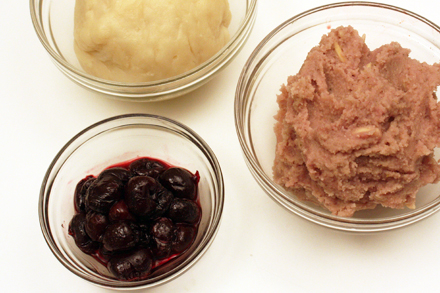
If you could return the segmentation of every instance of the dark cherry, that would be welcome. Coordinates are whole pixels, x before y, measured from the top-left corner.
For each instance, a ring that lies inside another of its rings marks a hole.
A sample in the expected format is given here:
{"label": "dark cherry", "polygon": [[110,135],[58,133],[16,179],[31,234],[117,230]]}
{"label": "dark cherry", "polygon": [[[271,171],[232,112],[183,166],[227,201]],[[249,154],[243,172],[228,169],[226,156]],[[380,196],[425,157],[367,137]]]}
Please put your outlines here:
{"label": "dark cherry", "polygon": [[85,229],[90,238],[94,241],[102,241],[102,237],[106,229],[109,222],[107,216],[93,211],[89,211],[86,215],[86,222]]}
{"label": "dark cherry", "polygon": [[170,205],[168,213],[169,218],[173,220],[173,221],[177,223],[181,222],[193,224],[197,223],[199,219],[201,214],[200,207],[194,202],[188,199],[174,198]]}
{"label": "dark cherry", "polygon": [[173,198],[172,194],[167,190],[157,181],[153,178],[148,176],[134,176],[128,182],[125,191],[125,201],[131,213],[141,218],[155,218],[165,213],[169,206]]}
{"label": "dark cherry", "polygon": [[150,234],[151,236],[164,242],[168,242],[172,241],[174,226],[173,222],[168,218],[162,217],[157,219],[153,222],[153,223],[151,227]]}
{"label": "dark cherry", "polygon": [[96,257],[101,263],[106,264],[110,261],[111,257],[115,254],[114,253],[109,251],[105,249],[103,245],[100,245],[100,246],[96,254],[95,255]]}
{"label": "dark cherry", "polygon": [[75,189],[74,196],[74,200],[75,210],[78,212],[82,211],[86,211],[85,203],[85,199],[86,193],[88,188],[91,184],[96,178],[90,175],[85,178],[81,180],[80,180]]}
{"label": "dark cherry", "polygon": [[123,183],[127,182],[131,176],[131,174],[127,169],[120,167],[114,167],[103,170],[98,176],[98,179],[107,178],[116,179],[122,182]]}
{"label": "dark cherry", "polygon": [[101,245],[98,252],[103,255],[104,255],[109,259],[114,253],[105,249],[103,245]]}
{"label": "dark cherry", "polygon": [[112,206],[123,197],[123,185],[121,181],[117,179],[112,176],[104,176],[106,177],[97,178],[90,186],[87,190],[85,201],[86,208],[101,213],[107,214]]}
{"label": "dark cherry", "polygon": [[117,279],[122,280],[128,280],[132,281],[135,280],[144,279],[151,271],[153,263],[152,257],[149,250],[145,248],[140,248],[125,254],[113,256],[108,263],[107,267],[111,273],[115,275]]}
{"label": "dark cherry", "polygon": [[175,197],[186,198],[192,200],[196,199],[197,194],[196,189],[197,177],[191,174],[191,173],[184,169],[176,167],[168,169],[162,173],[159,177],[159,181],[164,187],[172,192]]}
{"label": "dark cherry", "polygon": [[169,257],[171,253],[171,248],[172,242],[166,242],[162,241],[159,239],[155,238],[151,238],[150,247],[154,258],[158,260],[164,259]]}
{"label": "dark cherry", "polygon": [[171,247],[174,234],[174,223],[168,218],[162,217],[157,219],[152,223],[150,231],[151,241],[151,247],[153,254],[156,259],[160,259],[167,258],[171,253]]}
{"label": "dark cherry", "polygon": [[128,221],[120,221],[115,223],[110,224],[105,231],[102,240],[103,245],[106,250],[110,252],[114,252],[127,250],[135,247],[139,240],[139,233],[138,228],[135,224]]}
{"label": "dark cherry", "polygon": [[181,253],[188,249],[195,239],[196,233],[196,228],[193,226],[179,223],[175,225],[174,234],[174,238],[172,244],[172,252],[175,253]]}
{"label": "dark cherry", "polygon": [[171,203],[174,198],[173,194],[159,183],[155,193],[151,196],[156,203],[156,209],[155,213],[152,214],[151,217],[153,219],[162,215],[168,210]]}
{"label": "dark cherry", "polygon": [[146,176],[137,176],[131,178],[128,182],[125,191],[125,201],[127,205],[130,212],[137,216],[147,216],[155,211],[156,204],[152,198],[150,193],[154,193],[156,188],[157,182],[152,177]]}
{"label": "dark cherry", "polygon": [[162,163],[156,160],[155,160],[148,158],[142,158],[134,161],[129,165],[129,169],[134,176],[149,176],[155,178],[157,178],[161,173],[165,171],[167,167]]}
{"label": "dark cherry", "polygon": [[140,225],[139,223],[139,240],[138,245],[141,247],[149,247],[150,245],[151,239],[149,231],[150,230],[148,225],[146,224],[141,223]]}
{"label": "dark cherry", "polygon": [[134,218],[129,211],[127,206],[124,200],[120,200],[112,206],[109,212],[109,221],[114,222],[122,220],[135,220]]}
{"label": "dark cherry", "polygon": [[85,228],[86,224],[86,214],[82,212],[73,216],[73,217],[69,224],[69,233],[74,239],[75,243],[80,250],[87,254],[94,253],[99,247],[99,243],[92,240],[87,233]]}

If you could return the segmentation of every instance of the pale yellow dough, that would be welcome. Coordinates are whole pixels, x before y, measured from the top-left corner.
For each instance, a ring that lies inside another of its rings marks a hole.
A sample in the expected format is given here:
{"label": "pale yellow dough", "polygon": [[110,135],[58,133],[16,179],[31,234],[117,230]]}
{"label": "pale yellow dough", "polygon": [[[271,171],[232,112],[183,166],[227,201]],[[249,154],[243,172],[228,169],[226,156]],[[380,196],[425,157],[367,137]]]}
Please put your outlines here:
{"label": "pale yellow dough", "polygon": [[85,71],[95,76],[110,80],[125,82],[140,82],[164,79],[183,73],[197,66],[207,60],[219,51],[229,40],[228,28],[231,18],[228,0],[76,0],[74,26],[74,49],[80,63]]}

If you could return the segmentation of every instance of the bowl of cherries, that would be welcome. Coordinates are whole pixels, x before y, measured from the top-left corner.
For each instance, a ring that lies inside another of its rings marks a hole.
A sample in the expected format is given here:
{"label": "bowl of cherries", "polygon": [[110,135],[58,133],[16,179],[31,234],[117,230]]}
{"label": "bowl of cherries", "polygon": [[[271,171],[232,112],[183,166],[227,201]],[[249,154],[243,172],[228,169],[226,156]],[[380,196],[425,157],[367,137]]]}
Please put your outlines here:
{"label": "bowl of cherries", "polygon": [[110,118],[88,127],[69,141],[57,155],[48,169],[41,188],[39,204],[40,223],[45,240],[56,257],[64,266],[77,275],[99,286],[114,289],[130,289],[149,288],[168,282],[189,269],[206,251],[212,242],[218,230],[223,209],[224,195],[223,177],[217,160],[211,149],[199,136],[186,126],[164,117],[142,114],[132,114]]}

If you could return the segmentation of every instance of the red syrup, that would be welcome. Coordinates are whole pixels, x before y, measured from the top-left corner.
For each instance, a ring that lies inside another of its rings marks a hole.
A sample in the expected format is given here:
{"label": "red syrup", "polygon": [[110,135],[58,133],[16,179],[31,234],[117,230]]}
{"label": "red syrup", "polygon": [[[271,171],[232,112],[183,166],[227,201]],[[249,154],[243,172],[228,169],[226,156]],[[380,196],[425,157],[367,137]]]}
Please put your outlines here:
{"label": "red syrup", "polygon": [[147,279],[150,274],[156,270],[172,263],[171,261],[186,252],[195,240],[201,219],[201,209],[198,188],[200,176],[198,171],[194,174],[187,170],[157,159],[148,157],[142,157],[115,164],[110,166],[96,176],[88,175],[77,184],[74,197],[74,204],[76,212],[69,225],[69,233],[74,239],[81,251],[94,257],[98,262],[107,267],[116,279],[127,281]]}

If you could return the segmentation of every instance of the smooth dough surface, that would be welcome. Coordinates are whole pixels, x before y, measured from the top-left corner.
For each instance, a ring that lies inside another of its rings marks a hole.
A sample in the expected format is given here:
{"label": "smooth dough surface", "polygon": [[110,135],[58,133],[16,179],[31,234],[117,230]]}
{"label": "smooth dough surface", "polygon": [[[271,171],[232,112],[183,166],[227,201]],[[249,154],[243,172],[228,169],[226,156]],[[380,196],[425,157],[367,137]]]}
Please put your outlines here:
{"label": "smooth dough surface", "polygon": [[74,20],[74,49],[80,63],[85,71],[100,78],[123,82],[141,82],[158,80],[168,78],[185,72],[197,66],[207,60],[220,50],[229,40],[228,28],[231,18],[228,0],[80,0],[76,0]]}

